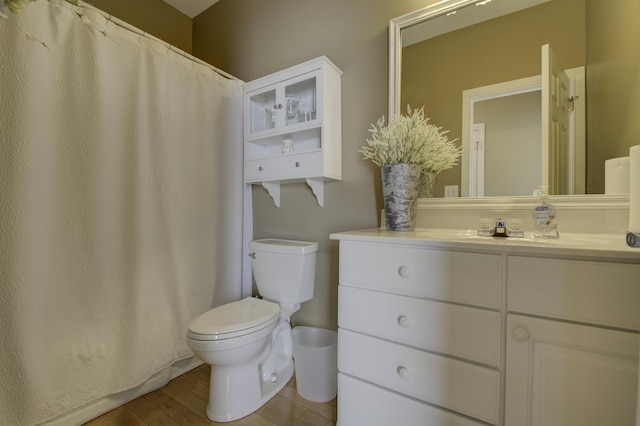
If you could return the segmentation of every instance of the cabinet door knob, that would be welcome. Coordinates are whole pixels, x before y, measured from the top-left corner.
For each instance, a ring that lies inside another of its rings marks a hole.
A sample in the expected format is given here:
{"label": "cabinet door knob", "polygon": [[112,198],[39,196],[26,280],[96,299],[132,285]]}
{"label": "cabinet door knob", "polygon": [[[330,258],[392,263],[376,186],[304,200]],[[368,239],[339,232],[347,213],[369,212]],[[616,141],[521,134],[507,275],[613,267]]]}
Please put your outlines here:
{"label": "cabinet door knob", "polygon": [[398,324],[402,327],[404,328],[408,328],[410,326],[410,322],[408,318],[406,316],[402,315],[400,315],[397,319]]}
{"label": "cabinet door knob", "polygon": [[263,167],[261,166],[259,166],[258,169],[259,171],[263,171]]}
{"label": "cabinet door knob", "polygon": [[411,270],[409,267],[405,266],[401,266],[398,270],[398,274],[403,278],[407,278],[411,276]]}
{"label": "cabinet door knob", "polygon": [[397,370],[397,374],[403,379],[408,379],[409,377],[409,371],[406,367],[402,366],[398,366],[396,372]]}
{"label": "cabinet door knob", "polygon": [[300,167],[300,162],[296,162],[295,165],[295,167]]}
{"label": "cabinet door knob", "polygon": [[519,327],[513,331],[513,336],[517,341],[521,342],[525,342],[529,340],[529,334],[525,328]]}

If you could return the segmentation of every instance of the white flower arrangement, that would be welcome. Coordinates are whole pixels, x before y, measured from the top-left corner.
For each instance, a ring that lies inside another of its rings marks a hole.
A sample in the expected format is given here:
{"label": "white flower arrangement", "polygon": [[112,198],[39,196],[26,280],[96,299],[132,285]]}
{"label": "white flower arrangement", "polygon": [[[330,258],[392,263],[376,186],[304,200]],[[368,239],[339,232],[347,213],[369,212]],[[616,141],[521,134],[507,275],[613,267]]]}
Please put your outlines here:
{"label": "white flower arrangement", "polygon": [[430,118],[424,116],[424,107],[412,110],[408,105],[406,115],[399,114],[391,118],[386,127],[384,115],[370,129],[372,139],[367,139],[367,146],[363,146],[360,151],[363,155],[363,159],[372,161],[379,166],[391,164],[420,164],[424,172],[439,173],[456,165],[461,154],[460,149],[454,143],[457,139],[449,140],[447,136],[449,131],[429,123]]}

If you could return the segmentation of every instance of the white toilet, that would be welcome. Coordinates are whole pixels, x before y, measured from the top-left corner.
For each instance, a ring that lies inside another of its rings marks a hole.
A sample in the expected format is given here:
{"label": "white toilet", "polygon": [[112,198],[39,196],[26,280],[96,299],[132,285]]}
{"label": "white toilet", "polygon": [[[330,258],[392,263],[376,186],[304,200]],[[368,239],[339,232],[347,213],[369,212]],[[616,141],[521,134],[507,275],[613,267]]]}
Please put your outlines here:
{"label": "white toilet", "polygon": [[233,421],[254,412],[281,390],[291,378],[294,372],[290,316],[299,309],[301,303],[313,297],[317,243],[276,239],[264,239],[249,242],[249,249],[254,276],[258,291],[264,299],[250,297],[209,310],[190,322],[187,337],[188,345],[201,360],[211,365],[211,376],[207,417],[213,421],[222,422]]}

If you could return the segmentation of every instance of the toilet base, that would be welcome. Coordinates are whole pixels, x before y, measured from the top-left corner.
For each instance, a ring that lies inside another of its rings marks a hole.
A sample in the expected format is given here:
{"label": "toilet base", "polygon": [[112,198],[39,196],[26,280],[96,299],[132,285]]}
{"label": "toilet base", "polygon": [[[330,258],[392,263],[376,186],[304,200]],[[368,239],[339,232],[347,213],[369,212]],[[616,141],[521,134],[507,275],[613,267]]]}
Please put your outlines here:
{"label": "toilet base", "polygon": [[[227,422],[239,419],[253,413],[268,401],[286,385],[294,374],[294,369],[291,324],[286,320],[279,323],[272,333],[269,341],[256,359],[239,365],[211,366],[211,373],[209,403],[207,409],[207,417],[211,420],[217,422]],[[260,342],[254,342],[253,345],[260,345]]]}
{"label": "toilet base", "polygon": [[[293,377],[294,371],[293,359],[282,370],[273,374],[265,380],[261,379],[258,369],[248,369],[244,366],[234,371],[223,372],[216,368],[212,367],[211,374],[211,384],[207,409],[207,417],[214,422],[228,422],[240,419],[256,411],[277,394],[289,381]],[[228,381],[229,373],[234,377],[234,381]],[[219,383],[223,380],[227,383]]]}

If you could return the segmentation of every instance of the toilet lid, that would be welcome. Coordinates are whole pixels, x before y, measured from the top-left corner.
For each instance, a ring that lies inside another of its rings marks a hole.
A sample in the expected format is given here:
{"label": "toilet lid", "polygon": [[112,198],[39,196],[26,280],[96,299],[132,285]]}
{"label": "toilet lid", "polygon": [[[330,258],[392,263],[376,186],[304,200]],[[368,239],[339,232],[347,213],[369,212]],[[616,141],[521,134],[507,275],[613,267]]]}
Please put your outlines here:
{"label": "toilet lid", "polygon": [[223,305],[205,312],[189,323],[189,333],[193,338],[201,340],[212,340],[225,339],[251,333],[268,326],[278,319],[280,308],[278,304],[253,297],[248,297],[241,300]]}

